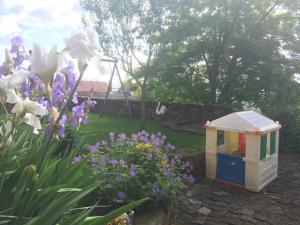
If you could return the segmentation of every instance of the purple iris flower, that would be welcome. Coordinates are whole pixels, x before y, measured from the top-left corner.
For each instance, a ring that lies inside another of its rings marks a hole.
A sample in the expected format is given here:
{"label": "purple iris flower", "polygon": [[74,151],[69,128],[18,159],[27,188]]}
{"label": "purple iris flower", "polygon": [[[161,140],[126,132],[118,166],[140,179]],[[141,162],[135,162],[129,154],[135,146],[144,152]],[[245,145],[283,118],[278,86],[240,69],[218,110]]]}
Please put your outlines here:
{"label": "purple iris flower", "polygon": [[131,165],[130,170],[130,174],[132,177],[136,176],[137,172],[137,168],[136,165],[132,164]]}
{"label": "purple iris flower", "polygon": [[24,82],[21,86],[21,90],[25,97],[30,97],[32,95],[30,87],[30,84],[28,82]]}
{"label": "purple iris flower", "polygon": [[125,197],[125,196],[124,192],[120,191],[116,191],[118,192],[116,194],[119,199],[124,199]]}
{"label": "purple iris flower", "polygon": [[159,138],[155,138],[154,144],[156,147],[160,147],[161,145],[161,139]]}
{"label": "purple iris flower", "polygon": [[110,140],[112,140],[113,142],[114,138],[114,132],[110,132],[109,134]]}
{"label": "purple iris flower", "polygon": [[154,194],[158,194],[162,192],[162,190],[159,184],[155,183],[154,183],[152,187],[152,191]]}
{"label": "purple iris flower", "polygon": [[114,166],[118,164],[118,160],[112,159],[111,162],[112,165]]}
{"label": "purple iris flower", "polygon": [[150,160],[152,159],[152,153],[147,153],[146,156],[147,159]]}
{"label": "purple iris flower", "polygon": [[108,164],[109,162],[109,157],[105,155],[106,156],[102,156],[100,159],[101,163],[104,164]]}
{"label": "purple iris flower", "polygon": [[116,179],[121,180],[122,179],[122,175],[119,171],[115,173]]}
{"label": "purple iris flower", "polygon": [[121,140],[125,140],[126,138],[126,134],[122,132],[123,133],[121,133],[118,135]]}
{"label": "purple iris flower", "polygon": [[190,174],[188,177],[189,182],[192,184],[196,183],[195,182],[195,178]]}
{"label": "purple iris flower", "polygon": [[78,155],[74,157],[73,162],[74,163],[78,162],[82,160],[82,157],[79,155]]}
{"label": "purple iris flower", "polygon": [[133,140],[139,139],[138,138],[138,134],[132,134],[132,136]]}
{"label": "purple iris flower", "polygon": [[127,167],[125,162],[122,158],[120,161],[119,159],[119,164],[123,167]]}

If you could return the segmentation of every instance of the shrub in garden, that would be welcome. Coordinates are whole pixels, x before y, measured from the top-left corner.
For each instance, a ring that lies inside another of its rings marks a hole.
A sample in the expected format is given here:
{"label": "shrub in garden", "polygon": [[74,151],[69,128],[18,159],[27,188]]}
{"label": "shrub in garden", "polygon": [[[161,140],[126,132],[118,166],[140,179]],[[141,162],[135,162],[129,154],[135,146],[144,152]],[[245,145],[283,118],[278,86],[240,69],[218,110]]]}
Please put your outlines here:
{"label": "shrub in garden", "polygon": [[81,159],[85,159],[85,154],[91,155],[89,171],[93,174],[98,175],[100,182],[100,190],[97,194],[99,199],[103,203],[109,204],[127,202],[149,196],[157,203],[161,205],[168,206],[176,196],[179,193],[195,182],[194,177],[189,173],[191,170],[191,164],[182,160],[181,156],[174,153],[175,147],[169,143],[166,143],[166,137],[160,133],[154,134],[150,134],[145,131],[142,131],[127,137],[124,132],[117,135],[111,132],[108,141],[101,141],[93,146],[89,146],[85,153],[77,156],[76,161],[80,161]]}
{"label": "shrub in garden", "polygon": [[[0,224],[17,225],[21,224],[34,225],[51,225],[56,224],[60,225],[81,224],[105,224],[145,200],[138,201],[123,207],[102,217],[87,218],[96,205],[83,208],[76,208],[80,200],[101,184],[96,176],[91,174],[87,176],[83,169],[89,161],[90,156],[78,163],[74,163],[74,158],[78,152],[82,150],[81,144],[66,144],[64,149],[70,153],[60,158],[55,157],[61,146],[61,141],[65,136],[65,128],[67,124],[77,129],[82,123],[87,121],[86,108],[91,102],[77,103],[75,92],[90,59],[96,54],[95,39],[91,33],[80,33],[66,39],[66,48],[58,54],[55,46],[48,53],[37,45],[33,46],[31,57],[26,51],[19,36],[12,39],[12,47],[10,51],[6,50],[6,61],[0,68],[0,103],[5,114],[0,124]],[[65,53],[77,59],[77,63],[64,65],[63,60]],[[69,113],[68,107],[72,101],[75,105]]]}

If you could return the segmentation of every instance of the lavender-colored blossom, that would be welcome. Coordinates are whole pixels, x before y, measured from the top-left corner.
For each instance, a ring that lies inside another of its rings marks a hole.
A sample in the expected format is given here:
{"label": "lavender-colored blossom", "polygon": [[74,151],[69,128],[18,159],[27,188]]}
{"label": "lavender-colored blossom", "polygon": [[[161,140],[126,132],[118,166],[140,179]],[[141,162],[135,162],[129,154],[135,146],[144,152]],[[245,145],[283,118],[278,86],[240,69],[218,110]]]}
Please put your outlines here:
{"label": "lavender-colored blossom", "polygon": [[115,174],[116,179],[121,180],[122,179],[122,175],[118,170]]}
{"label": "lavender-colored blossom", "polygon": [[0,77],[3,75],[7,75],[9,72],[8,68],[6,64],[7,63],[3,63],[0,67]]}
{"label": "lavender-colored blossom", "polygon": [[149,160],[151,160],[153,156],[152,157],[152,152],[151,154],[150,152],[146,154],[146,158]]}
{"label": "lavender-colored blossom", "polygon": [[30,97],[32,95],[30,86],[29,82],[24,82],[21,86],[21,90],[24,96],[26,97]]}
{"label": "lavender-colored blossom", "polygon": [[121,140],[125,140],[126,138],[126,134],[122,132],[123,133],[121,133],[118,135]]}
{"label": "lavender-colored blossom", "polygon": [[91,157],[90,161],[93,163],[96,163],[98,160],[98,158],[96,157]]}
{"label": "lavender-colored blossom", "polygon": [[118,160],[113,159],[109,162],[114,166],[118,164]]}
{"label": "lavender-colored blossom", "polygon": [[154,194],[158,194],[162,192],[162,190],[159,184],[155,183],[152,185],[152,193]]}
{"label": "lavender-colored blossom", "polygon": [[101,145],[106,146],[108,145],[108,142],[104,140],[102,140],[101,143]]}
{"label": "lavender-colored blossom", "polygon": [[57,130],[57,134],[60,138],[64,138],[65,136],[65,131],[64,126],[59,126]]}
{"label": "lavender-colored blossom", "polygon": [[92,145],[90,146],[88,146],[88,150],[91,152],[96,152],[98,150],[97,146],[93,145],[95,146]]}
{"label": "lavender-colored blossom", "polygon": [[138,134],[132,134],[132,136],[133,140],[139,139],[137,138],[139,137]]}
{"label": "lavender-colored blossom", "polygon": [[120,161],[119,159],[119,164],[123,167],[127,167],[125,162],[122,158]]}
{"label": "lavender-colored blossom", "polygon": [[161,139],[159,138],[155,138],[154,143],[154,144],[156,147],[160,147],[161,145]]}
{"label": "lavender-colored blossom", "polygon": [[119,140],[118,138],[115,142],[116,147],[117,146],[120,146],[121,144],[120,138]]}
{"label": "lavender-colored blossom", "polygon": [[106,154],[104,157],[103,155],[100,159],[100,162],[103,164],[108,164],[109,162],[109,158]]}
{"label": "lavender-colored blossom", "polygon": [[124,199],[125,197],[125,196],[124,192],[120,191],[117,191],[116,196],[120,199]]}
{"label": "lavender-colored blossom", "polygon": [[110,132],[109,135],[110,140],[113,141],[114,140],[114,136],[115,136],[114,132]]}
{"label": "lavender-colored blossom", "polygon": [[81,161],[82,159],[81,155],[78,155],[74,157],[73,162],[74,163]]}
{"label": "lavender-colored blossom", "polygon": [[189,182],[192,184],[196,183],[195,182],[195,178],[190,174],[188,177]]}
{"label": "lavender-colored blossom", "polygon": [[137,169],[136,165],[132,164],[131,163],[130,172],[130,176],[134,177],[134,175],[135,177],[137,173]]}

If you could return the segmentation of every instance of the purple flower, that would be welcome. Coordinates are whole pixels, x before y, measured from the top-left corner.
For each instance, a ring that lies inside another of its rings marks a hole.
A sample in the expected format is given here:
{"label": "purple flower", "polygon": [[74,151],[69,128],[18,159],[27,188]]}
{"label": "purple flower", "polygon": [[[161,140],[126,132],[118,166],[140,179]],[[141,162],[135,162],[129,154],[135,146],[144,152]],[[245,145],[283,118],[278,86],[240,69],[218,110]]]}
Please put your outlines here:
{"label": "purple flower", "polygon": [[195,178],[190,174],[188,177],[189,182],[192,184],[196,183],[195,182]]}
{"label": "purple flower", "polygon": [[118,139],[115,141],[115,145],[119,146],[120,144],[121,146],[121,142],[120,139]]}
{"label": "purple flower", "polygon": [[108,144],[108,142],[103,140],[102,142],[101,140],[101,144],[104,146],[107,146]]}
{"label": "purple flower", "polygon": [[166,147],[167,149],[172,151],[175,150],[175,146],[171,145],[173,144],[167,143]]}
{"label": "purple flower", "polygon": [[25,97],[30,97],[32,95],[30,87],[30,84],[28,82],[24,82],[21,86],[21,90]]}
{"label": "purple flower", "polygon": [[60,138],[64,138],[65,136],[65,131],[64,126],[59,126],[57,130],[57,134]]}
{"label": "purple flower", "polygon": [[101,163],[104,164],[108,164],[109,162],[109,157],[105,155],[106,156],[102,156],[100,159]]}
{"label": "purple flower", "polygon": [[160,147],[161,145],[161,139],[159,138],[155,138],[154,144],[156,147]]}
{"label": "purple flower", "polygon": [[125,140],[126,138],[126,134],[125,133],[121,133],[118,135],[121,140]]}
{"label": "purple flower", "polygon": [[122,174],[118,171],[115,173],[116,179],[121,180],[122,178]]}
{"label": "purple flower", "polygon": [[124,192],[120,191],[117,191],[116,196],[120,199],[124,199],[125,197],[125,196]]}
{"label": "purple flower", "polygon": [[133,140],[139,139],[138,138],[138,134],[132,134],[132,136]]}
{"label": "purple flower", "polygon": [[93,145],[89,146],[88,145],[88,150],[91,152],[96,152],[98,149],[96,145],[92,146]]}
{"label": "purple flower", "polygon": [[136,176],[137,172],[137,168],[136,165],[132,164],[131,165],[130,170],[130,174],[132,177]]}
{"label": "purple flower", "polygon": [[78,162],[82,160],[82,157],[79,155],[78,155],[74,157],[73,162],[74,163]]}
{"label": "purple flower", "polygon": [[98,159],[97,157],[92,157],[90,161],[93,163],[96,163]]}
{"label": "purple flower", "polygon": [[113,141],[114,139],[114,132],[110,132],[109,135],[110,140]]}
{"label": "purple flower", "polygon": [[158,194],[162,192],[162,190],[159,184],[155,183],[152,185],[152,191],[154,194]]}
{"label": "purple flower", "polygon": [[152,153],[147,153],[146,156],[147,159],[150,160],[152,159]]}
{"label": "purple flower", "polygon": [[123,167],[127,167],[125,161],[121,159],[119,162],[119,164]]}
{"label": "purple flower", "polygon": [[118,164],[118,160],[113,159],[109,162],[114,166]]}

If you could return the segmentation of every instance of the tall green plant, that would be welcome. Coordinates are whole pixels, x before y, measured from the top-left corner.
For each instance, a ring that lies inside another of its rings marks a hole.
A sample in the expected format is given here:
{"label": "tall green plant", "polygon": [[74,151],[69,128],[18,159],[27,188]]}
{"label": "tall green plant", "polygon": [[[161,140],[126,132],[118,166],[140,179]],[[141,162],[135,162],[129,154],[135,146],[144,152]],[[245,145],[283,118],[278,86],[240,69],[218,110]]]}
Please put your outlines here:
{"label": "tall green plant", "polygon": [[[66,146],[66,152],[70,152],[59,159],[54,157],[60,146],[56,136],[61,120],[66,112],[90,59],[94,54],[92,39],[89,35],[82,33],[70,38],[66,41],[67,46],[63,51],[68,51],[70,55],[78,59],[78,68],[80,73],[75,85],[58,115],[53,116],[54,120],[52,128],[49,133],[43,132],[38,133],[42,128],[40,118],[48,114],[48,109],[30,98],[22,99],[19,86],[25,79],[31,76],[33,72],[38,73],[44,83],[44,94],[51,99],[51,81],[57,69],[58,61],[57,54],[54,47],[48,54],[42,54],[42,50],[35,45],[31,61],[32,71],[27,73],[19,73],[14,70],[8,52],[6,63],[11,73],[2,78],[0,89],[4,94],[4,100],[0,99],[2,105],[7,113],[7,119],[0,126],[0,224],[18,225],[23,224],[31,225],[76,224],[104,224],[146,200],[140,200],[101,217],[88,218],[88,216],[97,205],[84,208],[76,208],[80,200],[96,188],[101,182],[93,175],[87,176],[82,169],[88,161],[89,157],[79,163],[74,163],[75,156],[82,148],[82,144]],[[6,108],[4,101],[14,104],[10,114]],[[23,123],[30,125],[29,127]]]}

